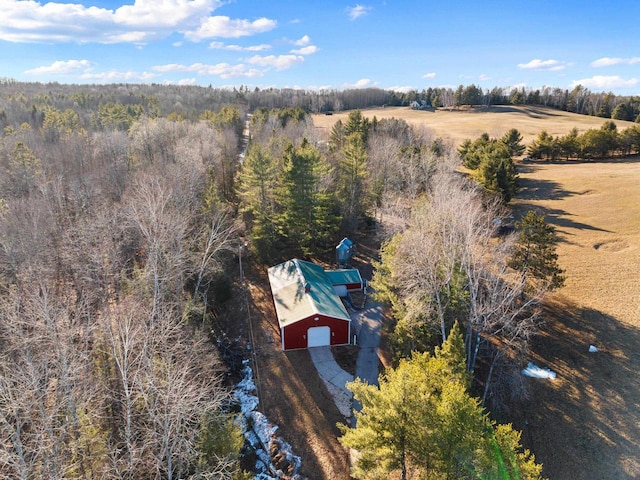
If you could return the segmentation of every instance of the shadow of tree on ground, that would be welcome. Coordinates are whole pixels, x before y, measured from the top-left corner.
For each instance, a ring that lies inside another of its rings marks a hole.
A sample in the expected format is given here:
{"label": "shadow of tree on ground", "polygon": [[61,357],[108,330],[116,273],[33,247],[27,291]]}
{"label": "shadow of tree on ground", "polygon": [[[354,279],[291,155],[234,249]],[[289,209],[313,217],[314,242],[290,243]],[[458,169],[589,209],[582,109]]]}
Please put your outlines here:
{"label": "shadow of tree on ground", "polygon": [[[550,368],[558,374],[556,380],[526,379],[530,390],[530,398],[518,404],[508,419],[523,432],[523,444],[535,453],[538,461],[544,464],[545,475],[552,479],[619,479],[640,478],[640,382],[636,379],[640,368],[640,331],[596,310],[580,308],[558,298],[545,305],[545,321],[541,334],[532,343],[532,360],[536,365]],[[594,353],[589,352],[590,344],[600,350]]]}

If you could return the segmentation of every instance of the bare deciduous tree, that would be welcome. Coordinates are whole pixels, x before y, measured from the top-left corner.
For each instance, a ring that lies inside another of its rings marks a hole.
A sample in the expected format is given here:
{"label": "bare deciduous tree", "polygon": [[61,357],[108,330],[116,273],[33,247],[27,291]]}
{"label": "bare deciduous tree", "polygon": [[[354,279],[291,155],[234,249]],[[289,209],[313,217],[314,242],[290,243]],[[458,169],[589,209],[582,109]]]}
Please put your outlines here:
{"label": "bare deciduous tree", "polygon": [[[198,252],[200,255],[200,260],[196,265],[196,281],[194,289],[193,299],[196,300],[200,292],[203,279],[208,271],[214,270],[219,266],[218,257],[224,251],[233,251],[237,246],[237,241],[235,236],[237,229],[225,211],[218,209],[210,214],[211,218],[210,222],[199,237],[203,240],[203,244]],[[204,298],[206,305],[208,299]]]}
{"label": "bare deciduous tree", "polygon": [[384,290],[394,292],[389,296],[396,305],[396,310],[409,325],[422,325],[428,329],[438,329],[441,337],[446,340],[448,330],[455,319],[464,319],[466,328],[465,344],[468,370],[474,371],[482,355],[489,360],[489,375],[484,381],[486,397],[495,367],[504,362],[511,362],[526,349],[531,335],[536,331],[538,315],[537,306],[546,290],[544,286],[535,291],[525,292],[525,279],[521,273],[510,268],[509,263],[514,247],[514,237],[497,238],[495,220],[504,214],[499,204],[488,202],[474,185],[456,173],[445,169],[435,176],[430,183],[429,195],[415,206],[412,218],[406,230],[397,236],[380,275],[376,279]]}
{"label": "bare deciduous tree", "polygon": [[152,304],[151,322],[158,316],[162,305],[168,304],[179,305],[188,267],[185,239],[188,228],[188,219],[183,212],[176,211],[173,207],[173,192],[162,184],[156,176],[146,176],[139,180],[128,203],[132,225],[140,232],[143,240],[144,262],[143,271],[147,279],[147,287],[151,290]]}

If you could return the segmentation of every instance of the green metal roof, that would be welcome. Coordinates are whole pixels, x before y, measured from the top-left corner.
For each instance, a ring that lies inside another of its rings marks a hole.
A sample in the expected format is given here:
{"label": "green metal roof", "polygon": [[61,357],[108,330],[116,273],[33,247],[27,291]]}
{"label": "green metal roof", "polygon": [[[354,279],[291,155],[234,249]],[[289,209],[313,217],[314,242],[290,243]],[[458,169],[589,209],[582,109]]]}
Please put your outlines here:
{"label": "green metal roof", "polygon": [[325,271],[325,272],[333,286],[334,285],[344,285],[349,284],[358,283],[362,284],[362,278],[358,269],[340,269],[338,270],[329,270]]}
{"label": "green metal roof", "polygon": [[[350,321],[349,315],[338,295],[334,291],[332,282],[322,267],[313,263],[297,259],[293,259],[268,269],[268,274],[280,327],[282,327],[317,314]],[[310,288],[306,291],[305,286]]]}

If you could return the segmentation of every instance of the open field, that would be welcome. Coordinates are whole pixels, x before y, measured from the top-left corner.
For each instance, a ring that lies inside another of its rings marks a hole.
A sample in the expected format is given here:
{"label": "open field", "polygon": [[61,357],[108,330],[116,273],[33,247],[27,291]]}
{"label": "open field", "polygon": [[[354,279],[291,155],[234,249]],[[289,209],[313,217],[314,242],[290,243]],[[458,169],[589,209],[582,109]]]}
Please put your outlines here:
{"label": "open field", "polygon": [[[466,138],[474,139],[486,132],[492,137],[500,137],[511,128],[517,128],[523,136],[524,143],[528,144],[543,130],[554,136],[567,134],[574,126],[581,132],[591,128],[599,128],[606,119],[575,114],[538,106],[495,106],[488,108],[482,108],[458,111],[439,110],[433,111],[425,111],[413,110],[408,107],[393,107],[369,109],[362,110],[363,115],[371,119],[375,116],[379,119],[392,117],[404,119],[408,124],[423,126],[432,130],[436,136],[451,140],[456,146]],[[349,111],[329,115],[319,114],[313,116],[314,125],[327,133],[338,119],[346,121]],[[620,130],[635,124],[633,122],[615,121]]]}
{"label": "open field", "polygon": [[[545,465],[545,473],[552,479],[636,479],[640,477],[640,344],[640,191],[637,187],[640,176],[640,158],[627,161],[596,163],[522,164],[519,169],[523,188],[515,202],[515,210],[521,213],[528,209],[535,209],[545,214],[559,236],[558,252],[560,264],[566,271],[566,284],[548,303],[542,335],[534,341],[534,361],[557,372],[557,380],[531,380],[532,397],[513,417],[514,425],[523,432],[523,441]],[[596,353],[587,352],[592,343],[602,351]]]}

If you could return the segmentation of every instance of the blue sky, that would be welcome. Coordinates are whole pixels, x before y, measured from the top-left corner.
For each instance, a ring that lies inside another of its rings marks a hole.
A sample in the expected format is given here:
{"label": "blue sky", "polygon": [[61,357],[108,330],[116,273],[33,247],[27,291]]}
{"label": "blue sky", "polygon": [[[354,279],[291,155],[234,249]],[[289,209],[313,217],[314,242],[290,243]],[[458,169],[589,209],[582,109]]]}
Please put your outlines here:
{"label": "blue sky", "polygon": [[307,89],[369,87],[403,90],[475,84],[483,88],[521,86],[536,88],[547,86],[572,89],[578,83],[595,92],[608,91],[623,95],[640,95],[640,0],[611,0],[604,2],[585,0],[474,1],[470,0],[429,1],[421,0],[346,1],[230,0],[82,0],[49,2],[29,0],[0,0],[0,76],[25,81],[56,81],[62,83],[161,83],[260,87],[291,87]]}

